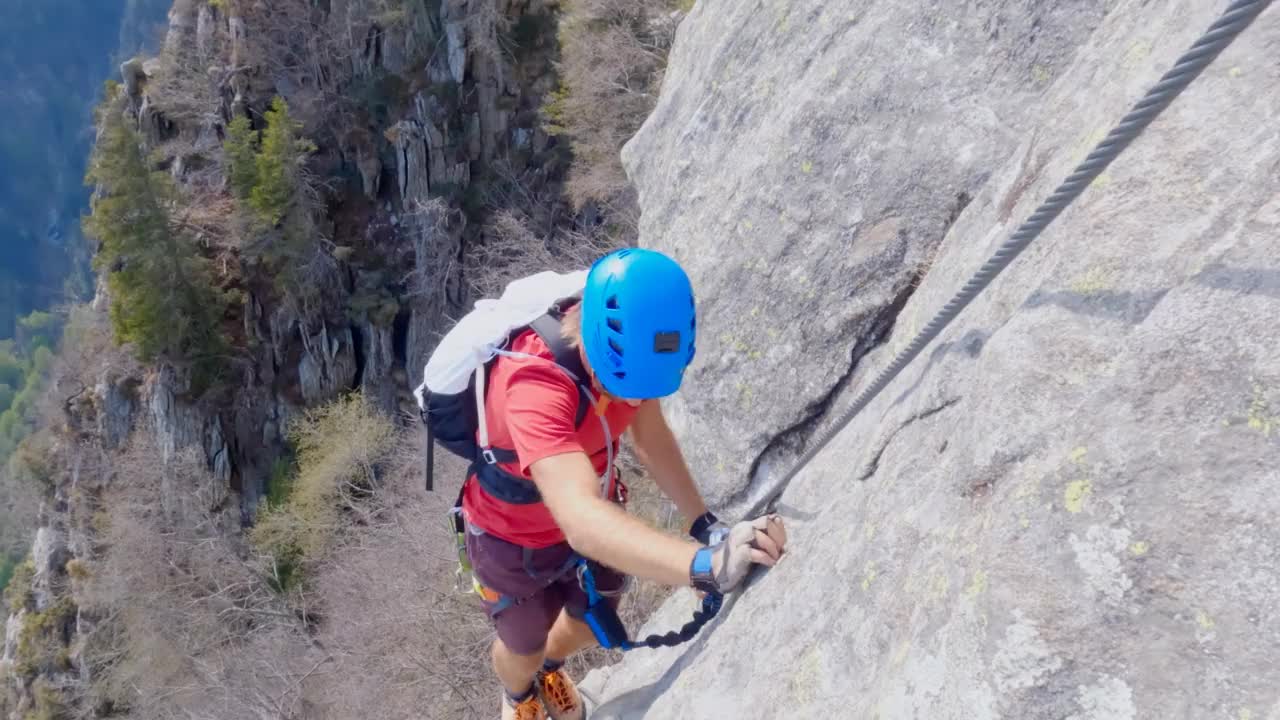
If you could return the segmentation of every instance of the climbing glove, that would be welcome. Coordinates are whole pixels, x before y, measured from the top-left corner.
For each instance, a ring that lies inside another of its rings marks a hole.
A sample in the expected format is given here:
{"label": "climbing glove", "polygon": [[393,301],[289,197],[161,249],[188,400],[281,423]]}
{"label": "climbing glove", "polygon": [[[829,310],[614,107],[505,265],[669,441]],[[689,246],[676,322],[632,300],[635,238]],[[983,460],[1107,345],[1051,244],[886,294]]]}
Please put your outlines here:
{"label": "climbing glove", "polygon": [[785,550],[786,532],[781,516],[772,514],[747,521],[737,523],[720,543],[702,548],[695,554],[690,571],[692,584],[701,591],[714,593],[724,593],[734,590],[745,580],[754,564],[774,566]]}

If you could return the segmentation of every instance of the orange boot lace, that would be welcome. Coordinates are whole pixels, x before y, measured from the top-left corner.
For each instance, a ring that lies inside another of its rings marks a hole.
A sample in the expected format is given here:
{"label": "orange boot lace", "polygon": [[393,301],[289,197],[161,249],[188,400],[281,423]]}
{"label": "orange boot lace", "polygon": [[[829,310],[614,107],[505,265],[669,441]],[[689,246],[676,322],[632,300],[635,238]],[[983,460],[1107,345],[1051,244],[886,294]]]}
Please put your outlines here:
{"label": "orange boot lace", "polygon": [[509,699],[504,699],[504,703],[502,720],[546,720],[547,716],[543,705],[535,693],[525,700],[517,704],[512,704]]}
{"label": "orange boot lace", "polygon": [[538,679],[539,690],[550,716],[554,720],[580,720],[583,716],[583,705],[579,694],[573,682],[562,668],[551,672],[543,672],[539,674]]}

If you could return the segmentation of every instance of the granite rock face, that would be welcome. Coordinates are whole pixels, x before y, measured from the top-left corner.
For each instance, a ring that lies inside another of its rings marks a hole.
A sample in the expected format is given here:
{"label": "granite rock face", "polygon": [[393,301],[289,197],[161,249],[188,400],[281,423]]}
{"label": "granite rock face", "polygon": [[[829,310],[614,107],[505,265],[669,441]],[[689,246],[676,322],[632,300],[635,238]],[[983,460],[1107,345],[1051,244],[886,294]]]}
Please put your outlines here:
{"label": "granite rock face", "polygon": [[[785,490],[777,508],[791,523],[792,550],[778,568],[758,578],[697,641],[672,651],[638,651],[584,682],[598,718],[736,717],[977,718],[1280,718],[1280,499],[1275,492],[1280,445],[1280,139],[1273,121],[1280,111],[1280,9],[1269,9],[1091,188]],[[943,11],[898,3],[734,3],[703,0],[681,29],[660,108],[626,152],[641,191],[646,242],[678,253],[692,268],[704,310],[700,362],[674,410],[698,474],[722,506],[741,507],[765,492],[807,435],[789,429],[820,427],[899,350],[1226,6],[1220,2],[970,3]],[[687,620],[693,602],[681,593],[645,629],[669,629]]]}
{"label": "granite rock face", "polygon": [[673,253],[690,267],[705,322],[698,346],[701,357],[672,411],[717,504],[738,504],[750,495],[745,479],[775,475],[818,428],[834,393],[844,386],[859,358],[882,340],[957,215],[1032,129],[1046,91],[1101,22],[1109,2],[1083,0],[1058,3],[982,2],[955,8],[908,2],[704,3],[682,24],[658,107],[623,155],[640,192],[644,243]]}

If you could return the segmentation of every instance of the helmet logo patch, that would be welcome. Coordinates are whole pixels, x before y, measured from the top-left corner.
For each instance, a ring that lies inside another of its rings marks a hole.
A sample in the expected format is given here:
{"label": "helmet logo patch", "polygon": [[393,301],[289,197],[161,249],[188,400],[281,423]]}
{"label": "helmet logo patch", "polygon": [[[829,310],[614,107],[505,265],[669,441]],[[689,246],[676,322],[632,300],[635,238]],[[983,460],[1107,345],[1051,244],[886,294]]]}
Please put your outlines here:
{"label": "helmet logo patch", "polygon": [[667,354],[679,352],[681,341],[681,334],[678,332],[660,332],[655,334],[653,348],[655,353],[662,354]]}

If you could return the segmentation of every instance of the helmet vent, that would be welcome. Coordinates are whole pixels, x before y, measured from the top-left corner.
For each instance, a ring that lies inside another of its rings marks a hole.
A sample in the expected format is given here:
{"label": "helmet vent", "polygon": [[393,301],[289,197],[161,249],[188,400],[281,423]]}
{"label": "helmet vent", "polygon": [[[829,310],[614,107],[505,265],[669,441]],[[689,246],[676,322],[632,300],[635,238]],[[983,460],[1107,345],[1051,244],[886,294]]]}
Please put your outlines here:
{"label": "helmet vent", "polygon": [[622,348],[616,341],[611,338],[607,340],[609,346],[618,356],[622,356],[624,354]]}
{"label": "helmet vent", "polygon": [[623,333],[623,328],[621,320],[616,318],[609,318],[606,322],[610,329],[617,333]]}
{"label": "helmet vent", "polygon": [[606,300],[606,308],[612,310],[619,310],[620,307],[617,295],[610,295]]}

